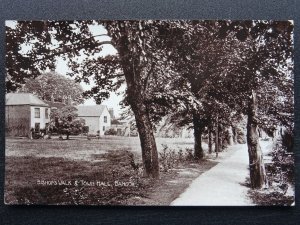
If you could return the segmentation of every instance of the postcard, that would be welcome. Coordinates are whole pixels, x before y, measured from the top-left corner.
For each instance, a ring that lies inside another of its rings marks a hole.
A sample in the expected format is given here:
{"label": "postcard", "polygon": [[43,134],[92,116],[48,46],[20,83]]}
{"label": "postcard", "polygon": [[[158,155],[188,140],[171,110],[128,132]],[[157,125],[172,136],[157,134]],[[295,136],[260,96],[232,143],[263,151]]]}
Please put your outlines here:
{"label": "postcard", "polygon": [[74,205],[179,206],[295,206],[294,123],[294,21],[256,20],[134,20],[6,21],[6,89],[5,112],[5,185],[4,202],[9,205]]}

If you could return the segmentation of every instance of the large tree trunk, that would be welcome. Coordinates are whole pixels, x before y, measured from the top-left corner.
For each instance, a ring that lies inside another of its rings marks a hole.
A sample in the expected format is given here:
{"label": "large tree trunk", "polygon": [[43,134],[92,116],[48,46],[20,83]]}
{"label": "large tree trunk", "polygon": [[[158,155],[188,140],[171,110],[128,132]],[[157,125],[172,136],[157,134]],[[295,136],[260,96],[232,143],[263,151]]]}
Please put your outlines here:
{"label": "large tree trunk", "polygon": [[134,113],[138,132],[141,144],[142,154],[142,158],[144,170],[145,175],[152,178],[159,179],[159,164],[157,148],[154,135],[153,129],[148,110],[147,111],[147,106],[144,101],[144,96],[140,86],[132,82],[132,80],[126,77],[128,87],[127,92],[128,97],[128,101]]}
{"label": "large tree trunk", "polygon": [[146,176],[150,176],[154,178],[159,178],[159,165],[157,148],[153,132],[152,124],[149,117],[149,112],[148,114],[147,108],[143,103],[139,101],[135,101],[134,104],[132,101],[131,106],[135,115],[135,118],[138,131],[141,144],[142,152],[142,157],[145,174]]}
{"label": "large tree trunk", "polygon": [[[150,176],[154,178],[159,178],[159,166],[157,149],[148,110],[144,101],[147,82],[143,77],[145,71],[144,64],[140,62],[140,55],[135,51],[139,47],[135,47],[139,43],[129,38],[130,30],[124,22],[120,21],[111,31],[108,25],[106,27],[109,34],[112,38],[113,45],[118,51],[126,81],[127,87],[127,99],[134,113],[138,132],[141,144],[143,165],[145,174],[146,176]],[[116,35],[115,27],[120,35]]]}
{"label": "large tree trunk", "polygon": [[202,146],[202,133],[204,128],[200,117],[198,114],[194,113],[193,116],[194,134],[194,142],[195,140],[194,149],[194,155],[195,159],[202,159],[204,156],[204,152]]}
{"label": "large tree trunk", "polygon": [[249,99],[248,106],[248,110],[247,115],[248,113],[247,130],[247,140],[249,159],[250,176],[251,186],[254,189],[258,189],[263,187],[267,185],[267,181],[265,169],[262,152],[259,143],[257,128],[257,120],[256,115],[257,107],[256,96],[254,92],[252,90],[252,94]]}

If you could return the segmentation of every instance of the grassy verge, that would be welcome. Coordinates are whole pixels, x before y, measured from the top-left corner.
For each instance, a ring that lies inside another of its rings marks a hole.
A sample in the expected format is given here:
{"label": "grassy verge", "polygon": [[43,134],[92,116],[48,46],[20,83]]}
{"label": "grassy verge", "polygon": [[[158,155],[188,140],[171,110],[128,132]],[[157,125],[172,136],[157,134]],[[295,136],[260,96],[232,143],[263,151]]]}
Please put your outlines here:
{"label": "grassy verge", "polygon": [[6,156],[5,204],[27,204],[76,205],[169,205],[174,199],[178,197],[195,177],[213,167],[216,163],[208,161],[195,162],[191,160],[178,163],[171,168],[162,170],[160,179],[156,181],[143,176],[140,166],[140,162],[136,162],[134,154],[125,150],[118,150],[114,151],[109,151],[103,154],[93,154],[94,161],[70,160],[60,157],[11,156]]}

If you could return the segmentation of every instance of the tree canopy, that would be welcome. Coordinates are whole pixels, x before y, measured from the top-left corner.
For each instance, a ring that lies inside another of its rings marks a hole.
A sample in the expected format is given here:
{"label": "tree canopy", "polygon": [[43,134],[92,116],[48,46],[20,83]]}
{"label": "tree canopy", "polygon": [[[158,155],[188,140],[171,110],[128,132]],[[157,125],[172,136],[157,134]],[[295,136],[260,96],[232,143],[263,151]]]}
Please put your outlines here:
{"label": "tree canopy", "polygon": [[[279,124],[293,129],[293,24],[288,21],[192,21],[126,20],[124,21],[20,21],[13,27],[6,27],[7,37],[7,77],[6,84],[7,92],[14,91],[25,83],[27,79],[37,77],[40,70],[53,69],[57,56],[67,59],[71,71],[70,75],[78,82],[94,83],[93,87],[83,94],[87,97],[93,97],[98,104],[104,99],[109,97],[109,93],[118,89],[122,84],[126,84],[126,91],[124,103],[128,105],[134,114],[141,144],[143,164],[146,175],[159,178],[158,156],[154,133],[154,123],[166,115],[172,115],[177,124],[193,124],[195,140],[195,157],[199,159],[204,157],[201,145],[203,131],[214,126],[218,137],[221,125],[228,126],[243,115],[248,117],[248,133],[249,165],[259,161],[260,155],[256,132],[258,126],[268,130]],[[107,43],[111,45],[117,50],[117,54],[104,56],[97,55]],[[97,25],[104,33],[95,35],[90,27]],[[84,60],[78,60],[82,55],[86,56]]]}
{"label": "tree canopy", "polygon": [[58,74],[54,72],[48,72],[42,74],[35,78],[30,78],[25,80],[26,84],[22,87],[22,91],[32,93],[38,96],[42,99],[48,101],[57,102],[61,102],[67,104],[73,104],[77,105],[83,103],[83,90],[81,86],[73,80],[62,75]]}
{"label": "tree canopy", "polygon": [[79,134],[83,132],[83,128],[85,124],[85,120],[81,118],[78,118],[77,110],[76,107],[72,106],[66,106],[59,109],[52,109],[50,116],[51,119],[50,132],[54,132],[56,131],[61,137],[63,134],[67,135],[67,139],[69,139],[69,135],[72,134]]}

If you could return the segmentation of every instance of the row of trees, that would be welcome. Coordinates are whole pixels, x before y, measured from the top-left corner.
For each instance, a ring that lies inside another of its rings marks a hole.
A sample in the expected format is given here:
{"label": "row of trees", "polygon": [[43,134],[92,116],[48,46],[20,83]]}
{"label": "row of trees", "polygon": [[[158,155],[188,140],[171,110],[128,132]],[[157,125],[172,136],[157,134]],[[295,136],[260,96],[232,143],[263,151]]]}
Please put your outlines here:
{"label": "row of trees", "polygon": [[[95,84],[84,96],[95,98],[97,103],[110,96],[109,92],[117,89],[125,82],[127,86],[124,102],[129,105],[134,114],[142,148],[142,156],[145,173],[155,178],[159,178],[159,170],[157,148],[153,132],[155,124],[164,116],[171,115],[173,122],[179,125],[193,125],[195,141],[194,155],[198,160],[204,157],[201,137],[205,130],[215,134],[216,149],[218,153],[219,133],[238,122],[243,116],[247,116],[247,138],[251,183],[253,188],[260,188],[266,184],[262,155],[258,140],[257,127],[267,130],[272,130],[278,125],[282,125],[293,131],[293,36],[293,25],[289,22],[267,21],[149,21],[41,21],[19,22],[13,27],[7,27],[7,91],[13,91],[25,82],[25,78],[36,76],[37,69],[53,68],[54,59],[59,56],[67,58],[75,80],[88,82],[92,78]],[[113,45],[118,52],[115,56],[94,57],[107,43]],[[94,24],[107,31],[100,35],[94,35],[90,28]],[[20,52],[20,46],[25,43],[31,46],[30,50],[25,53]],[[82,53],[88,57],[82,62],[78,58]],[[107,36],[105,41],[95,36]]]}

